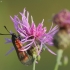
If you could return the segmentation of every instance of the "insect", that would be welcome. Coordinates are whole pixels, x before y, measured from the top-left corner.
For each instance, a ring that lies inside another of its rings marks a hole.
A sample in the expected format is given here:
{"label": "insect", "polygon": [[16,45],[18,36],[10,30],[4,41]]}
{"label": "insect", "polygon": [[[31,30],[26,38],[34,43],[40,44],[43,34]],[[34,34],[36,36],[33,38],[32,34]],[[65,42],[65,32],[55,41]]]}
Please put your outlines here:
{"label": "insect", "polygon": [[21,38],[20,35],[18,36],[14,33],[10,33],[7,28],[6,27],[5,25],[4,27],[9,33],[10,34],[4,34],[0,33],[0,35],[11,35],[12,36],[11,39],[14,47],[16,51],[18,57],[21,62],[22,63],[26,65],[31,65],[32,64],[34,60],[31,53],[30,54],[30,50],[24,51],[19,51],[19,49],[21,49],[23,45],[21,42]]}

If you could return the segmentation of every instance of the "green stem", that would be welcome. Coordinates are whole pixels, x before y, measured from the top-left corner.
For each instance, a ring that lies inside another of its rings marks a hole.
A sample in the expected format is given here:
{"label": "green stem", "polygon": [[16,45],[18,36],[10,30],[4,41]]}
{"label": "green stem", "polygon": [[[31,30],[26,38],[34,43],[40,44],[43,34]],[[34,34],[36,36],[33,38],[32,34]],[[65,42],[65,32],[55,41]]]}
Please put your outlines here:
{"label": "green stem", "polygon": [[59,65],[56,63],[55,68],[54,70],[58,70]]}
{"label": "green stem", "polygon": [[33,64],[33,70],[35,70],[35,67],[36,59],[35,57]]}
{"label": "green stem", "polygon": [[57,60],[54,70],[58,70],[59,65],[61,65],[61,60],[63,52],[62,48],[61,50],[60,48],[57,52]]}
{"label": "green stem", "polygon": [[33,70],[35,70],[35,67],[37,56],[34,52],[33,54],[34,61],[33,64]]}

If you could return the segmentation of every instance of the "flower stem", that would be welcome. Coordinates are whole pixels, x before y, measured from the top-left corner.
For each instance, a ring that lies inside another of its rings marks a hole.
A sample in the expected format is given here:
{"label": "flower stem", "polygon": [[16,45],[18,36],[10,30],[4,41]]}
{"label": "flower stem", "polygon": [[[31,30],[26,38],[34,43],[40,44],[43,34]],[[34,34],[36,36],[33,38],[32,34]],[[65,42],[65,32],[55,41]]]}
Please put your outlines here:
{"label": "flower stem", "polygon": [[35,57],[33,64],[33,70],[35,70],[35,67],[36,59]]}
{"label": "flower stem", "polygon": [[60,48],[57,52],[57,60],[54,70],[58,70],[59,65],[61,65],[61,60],[63,52],[62,48],[61,50]]}
{"label": "flower stem", "polygon": [[37,56],[34,51],[33,56],[34,60],[33,65],[33,70],[35,70],[35,67]]}
{"label": "flower stem", "polygon": [[56,63],[55,68],[54,70],[58,70],[59,65]]}

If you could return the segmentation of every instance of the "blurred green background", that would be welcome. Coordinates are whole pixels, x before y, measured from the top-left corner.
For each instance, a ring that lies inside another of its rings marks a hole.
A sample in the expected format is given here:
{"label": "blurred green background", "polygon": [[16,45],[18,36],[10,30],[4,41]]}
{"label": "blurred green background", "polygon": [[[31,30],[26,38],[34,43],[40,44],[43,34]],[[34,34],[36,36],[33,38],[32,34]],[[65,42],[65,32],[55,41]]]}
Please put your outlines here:
{"label": "blurred green background", "polygon": [[[48,21],[52,18],[53,14],[54,14],[58,12],[63,9],[69,9],[70,11],[70,0],[0,0],[0,32],[3,33],[8,33],[4,28],[3,26],[6,25],[8,29],[9,30],[13,31],[15,33],[17,32],[15,31],[13,23],[10,19],[10,15],[12,16],[16,15],[20,15],[19,14],[20,11],[21,13],[26,6],[26,10],[29,11],[30,15],[32,15],[36,24],[40,23],[44,17],[45,20],[44,25],[45,26],[46,26],[49,31],[49,29],[52,23]],[[20,63],[20,62],[17,57],[16,52],[14,51],[7,56],[5,56],[6,52],[11,48],[9,47],[13,45],[11,44],[5,44],[5,39],[3,38],[9,38],[12,36],[0,36],[0,70],[32,70],[32,65],[30,66],[26,66]],[[54,70],[54,68],[56,61],[56,56],[55,56],[51,54],[47,51],[43,52],[41,55],[41,59],[37,65],[36,66],[36,70]],[[65,65],[59,67],[59,70],[70,70],[70,61],[69,63],[67,66],[63,66]],[[64,53],[64,55],[67,55],[70,60],[70,49],[69,51],[70,47],[69,49],[66,49]],[[48,47],[51,49],[55,52],[57,51],[57,49],[53,47]]]}

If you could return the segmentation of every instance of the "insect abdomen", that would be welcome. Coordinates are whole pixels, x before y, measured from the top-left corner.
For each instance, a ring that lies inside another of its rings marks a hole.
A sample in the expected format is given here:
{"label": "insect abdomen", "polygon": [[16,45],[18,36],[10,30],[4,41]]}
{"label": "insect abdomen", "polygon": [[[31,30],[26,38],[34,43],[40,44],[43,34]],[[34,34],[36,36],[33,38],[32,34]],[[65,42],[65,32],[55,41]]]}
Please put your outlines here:
{"label": "insect abdomen", "polygon": [[27,53],[29,52],[26,51],[22,52],[24,51],[19,51],[20,48],[22,48],[22,44],[21,44],[20,40],[16,39],[15,42],[15,44],[17,48],[16,52],[17,52],[18,57],[21,62],[22,63],[26,65],[31,65],[32,64],[34,60],[32,56]]}

